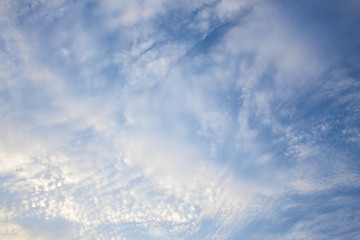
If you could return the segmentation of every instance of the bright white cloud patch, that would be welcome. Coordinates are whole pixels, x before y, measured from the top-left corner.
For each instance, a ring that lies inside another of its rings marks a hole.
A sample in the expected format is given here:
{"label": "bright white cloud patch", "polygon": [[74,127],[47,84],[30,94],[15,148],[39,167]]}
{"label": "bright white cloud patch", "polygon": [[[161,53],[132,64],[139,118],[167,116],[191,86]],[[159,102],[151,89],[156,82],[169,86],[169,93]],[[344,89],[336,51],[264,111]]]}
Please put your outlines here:
{"label": "bright white cloud patch", "polygon": [[359,210],[360,170],[358,161],[360,136],[359,33],[353,30],[360,24],[359,4],[349,0],[340,4],[334,1],[302,2],[252,1],[187,1],[180,3],[165,1],[1,1],[0,7],[0,239],[359,239]]}

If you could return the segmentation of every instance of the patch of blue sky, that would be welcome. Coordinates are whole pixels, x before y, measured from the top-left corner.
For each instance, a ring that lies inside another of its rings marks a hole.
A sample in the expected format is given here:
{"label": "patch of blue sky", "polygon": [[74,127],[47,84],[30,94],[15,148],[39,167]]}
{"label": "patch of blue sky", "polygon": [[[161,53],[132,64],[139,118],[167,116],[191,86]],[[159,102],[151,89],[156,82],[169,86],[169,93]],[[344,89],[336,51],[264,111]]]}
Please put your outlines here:
{"label": "patch of blue sky", "polygon": [[67,238],[71,237],[70,235],[71,225],[69,222],[62,218],[56,217],[44,218],[43,216],[40,216],[36,217],[27,217],[19,219],[19,223],[25,228],[27,229],[31,229],[32,231],[37,232],[44,234],[47,238]]}
{"label": "patch of blue sky", "polygon": [[[350,222],[358,218],[357,214],[351,211],[352,207],[347,204],[349,200],[353,204],[357,203],[356,196],[360,193],[356,190],[339,190],[328,192],[305,195],[301,194],[291,193],[286,197],[278,200],[278,205],[273,207],[272,213],[261,218],[255,219],[250,223],[246,227],[236,234],[234,239],[242,238],[251,239],[259,239],[264,237],[270,239],[277,239],[282,236],[288,238],[306,236],[310,232],[318,239],[325,239],[327,235],[332,234],[340,239],[346,237],[354,237],[356,232],[355,227],[350,225],[347,226],[339,223],[338,221],[345,222]],[[295,230],[300,232],[289,237],[287,234]],[[337,217],[333,218],[334,213]],[[314,224],[318,224],[316,228]],[[324,224],[325,220],[328,223]]]}

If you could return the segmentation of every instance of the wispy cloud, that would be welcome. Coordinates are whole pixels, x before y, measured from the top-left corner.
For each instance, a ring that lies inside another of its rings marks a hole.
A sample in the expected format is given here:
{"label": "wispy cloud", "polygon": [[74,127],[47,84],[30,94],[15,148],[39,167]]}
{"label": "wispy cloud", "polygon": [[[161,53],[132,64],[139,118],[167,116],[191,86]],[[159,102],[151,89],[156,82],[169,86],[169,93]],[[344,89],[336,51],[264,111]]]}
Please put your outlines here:
{"label": "wispy cloud", "polygon": [[[360,7],[351,0],[338,9],[336,3],[290,3],[255,1],[202,1],[179,3],[164,1],[107,1],[84,2],[62,1],[3,1],[0,5],[0,58],[2,63],[0,67],[0,238],[9,239],[245,239],[354,239],[358,238],[359,146],[359,109],[358,58],[355,53],[359,35],[347,30],[360,21],[355,13]],[[322,31],[315,31],[307,25],[311,21]],[[329,43],[337,38],[339,50]],[[334,30],[326,30],[328,22],[333,24]],[[340,19],[344,12],[350,15],[344,20]],[[329,20],[329,16],[337,16],[338,20]]]}

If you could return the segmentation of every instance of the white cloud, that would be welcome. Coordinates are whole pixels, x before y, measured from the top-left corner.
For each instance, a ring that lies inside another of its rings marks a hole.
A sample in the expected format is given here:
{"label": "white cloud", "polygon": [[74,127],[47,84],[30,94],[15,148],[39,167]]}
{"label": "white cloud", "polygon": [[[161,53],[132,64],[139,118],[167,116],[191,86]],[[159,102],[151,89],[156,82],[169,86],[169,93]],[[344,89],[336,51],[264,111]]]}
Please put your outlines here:
{"label": "white cloud", "polygon": [[[2,107],[0,111],[0,182],[6,196],[0,198],[2,206],[0,236],[10,238],[43,239],[49,236],[45,228],[38,231],[24,226],[21,221],[33,218],[40,221],[50,221],[58,218],[70,224],[69,238],[113,238],[120,233],[122,239],[134,239],[137,231],[142,239],[150,236],[158,239],[179,238],[191,239],[201,235],[208,239],[225,239],[244,229],[255,219],[266,219],[277,201],[281,204],[289,193],[304,195],[325,192],[340,187],[357,186],[358,173],[342,161],[344,156],[339,154],[329,160],[329,146],[318,144],[317,138],[329,132],[335,121],[314,123],[306,132],[306,127],[294,124],[284,125],[277,116],[293,116],[297,109],[285,108],[278,114],[275,102],[289,101],[306,91],[305,86],[322,73],[327,63],[321,61],[312,44],[283,19],[281,13],[269,4],[231,1],[197,2],[182,6],[162,1],[102,1],[96,8],[84,15],[85,4],[65,2],[50,3],[45,1],[21,8],[19,3],[4,2],[0,5],[3,47],[0,91]],[[181,23],[185,29],[199,30],[199,36],[187,40],[185,36],[167,36],[152,20],[174,9],[179,9],[195,15],[191,23]],[[250,7],[251,12],[227,33],[219,33],[218,40],[202,55],[191,57],[188,52],[217,26],[233,20],[240,10]],[[356,84],[356,80],[348,79],[338,83],[337,87],[325,86],[317,97],[334,96]],[[288,237],[302,238],[308,223],[298,223]],[[342,129],[349,141],[358,142],[358,128]],[[87,17],[102,18],[103,29],[87,25]],[[36,34],[13,21],[22,17],[28,20]],[[340,98],[342,105],[358,99],[355,93]],[[45,33],[41,20],[53,27]],[[272,78],[268,88],[263,86],[266,77]],[[203,226],[206,221],[215,229],[209,230]],[[231,96],[231,91],[238,92],[238,96]],[[74,16],[66,21],[62,16]],[[45,41],[49,35],[55,41]],[[17,13],[13,11],[19,7],[23,10]],[[109,67],[115,72],[111,77]]]}
{"label": "white cloud", "polygon": [[164,8],[163,9],[164,2],[163,0],[149,1],[120,1],[106,0],[101,3],[101,7],[103,7],[105,15],[111,16],[110,23],[113,28],[117,27],[121,24],[126,26],[130,26],[136,24],[140,22],[149,21],[153,17],[163,12]]}

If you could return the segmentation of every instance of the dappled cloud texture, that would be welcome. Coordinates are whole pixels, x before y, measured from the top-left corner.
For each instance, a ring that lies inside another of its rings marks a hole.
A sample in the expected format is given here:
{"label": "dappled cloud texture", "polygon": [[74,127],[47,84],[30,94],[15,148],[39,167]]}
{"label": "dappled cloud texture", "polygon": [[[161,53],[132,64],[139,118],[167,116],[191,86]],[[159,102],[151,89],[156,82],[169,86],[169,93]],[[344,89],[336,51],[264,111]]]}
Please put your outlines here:
{"label": "dappled cloud texture", "polygon": [[182,1],[147,0],[132,1],[2,0],[0,7],[0,239],[290,239],[360,239],[360,223],[360,3],[355,0],[333,1],[224,0]]}

